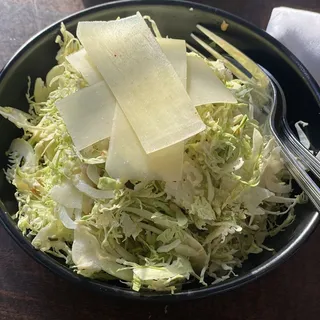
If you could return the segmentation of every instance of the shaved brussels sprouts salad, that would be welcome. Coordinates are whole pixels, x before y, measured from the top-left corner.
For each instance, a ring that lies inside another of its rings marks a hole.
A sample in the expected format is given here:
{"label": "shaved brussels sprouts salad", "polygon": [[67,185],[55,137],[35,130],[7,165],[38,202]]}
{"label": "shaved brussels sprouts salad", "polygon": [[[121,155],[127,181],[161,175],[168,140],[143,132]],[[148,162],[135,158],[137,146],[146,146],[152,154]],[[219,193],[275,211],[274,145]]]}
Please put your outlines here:
{"label": "shaved brussels sprouts salad", "polygon": [[[253,85],[234,78],[221,61],[204,60],[237,99],[237,104],[206,104],[196,108],[206,126],[205,130],[185,141],[183,165],[183,179],[178,182],[124,180],[111,178],[105,170],[105,163],[108,156],[109,139],[105,139],[79,152],[75,147],[64,122],[56,107],[56,102],[87,86],[86,80],[66,61],[66,56],[81,49],[81,43],[62,25],[60,34],[55,41],[60,47],[56,57],[57,64],[47,75],[45,82],[39,78],[35,81],[33,94],[31,78],[29,81],[29,90],[26,96],[30,105],[29,114],[10,107],[0,107],[0,114],[24,131],[24,135],[12,142],[8,155],[10,165],[5,171],[8,181],[15,186],[18,210],[14,217],[23,234],[32,238],[33,247],[62,259],[77,273],[86,277],[104,280],[117,279],[134,290],[176,291],[181,289],[184,282],[192,278],[205,286],[233,277],[250,254],[258,254],[264,250],[272,250],[263,244],[266,238],[275,235],[289,225],[294,219],[294,206],[303,200],[303,196],[291,197],[291,178],[281,157],[280,151],[271,136],[264,134],[263,125],[254,118],[255,110],[261,109],[269,95]],[[279,215],[284,217],[279,224]]]}

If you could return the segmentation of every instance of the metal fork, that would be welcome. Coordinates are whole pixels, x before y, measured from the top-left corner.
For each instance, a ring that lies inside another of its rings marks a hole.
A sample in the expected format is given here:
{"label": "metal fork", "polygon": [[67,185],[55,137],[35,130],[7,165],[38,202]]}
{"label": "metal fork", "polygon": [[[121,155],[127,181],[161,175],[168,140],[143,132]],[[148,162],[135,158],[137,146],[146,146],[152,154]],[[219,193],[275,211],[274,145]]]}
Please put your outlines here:
{"label": "metal fork", "polygon": [[[269,116],[265,118],[268,122],[270,130],[281,149],[287,164],[287,166],[292,175],[314,204],[318,211],[320,211],[320,190],[317,184],[311,178],[305,170],[306,166],[320,181],[320,161],[309,152],[294,136],[287,122],[286,115],[286,100],[282,88],[273,76],[265,69],[254,62],[242,52],[229,43],[206,28],[198,24],[197,28],[212,41],[221,48],[234,59],[236,63],[231,60],[226,58],[193,33],[190,35],[196,42],[215,58],[221,60],[230,71],[239,79],[253,83],[259,87],[265,89],[269,89],[273,98],[269,110]],[[201,55],[196,49],[189,44],[187,44],[188,49]]]}

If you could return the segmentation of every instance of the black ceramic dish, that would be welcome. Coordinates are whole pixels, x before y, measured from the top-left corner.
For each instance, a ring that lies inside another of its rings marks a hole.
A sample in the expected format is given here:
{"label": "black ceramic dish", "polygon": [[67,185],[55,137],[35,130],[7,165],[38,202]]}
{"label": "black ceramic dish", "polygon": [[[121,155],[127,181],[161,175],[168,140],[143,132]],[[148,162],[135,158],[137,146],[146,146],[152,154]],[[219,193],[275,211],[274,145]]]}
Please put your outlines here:
{"label": "black ceramic dish", "polygon": [[[196,31],[196,23],[201,23],[221,34],[220,25],[223,20],[230,24],[227,31],[223,33],[223,37],[242,50],[252,58],[271,72],[280,83],[285,93],[289,109],[288,114],[290,123],[300,119],[313,123],[319,120],[320,91],[317,85],[310,75],[297,59],[279,43],[263,31],[235,16],[215,8],[197,4],[178,1],[134,1],[115,2],[91,8],[71,16],[63,20],[69,30],[73,33],[79,20],[107,20],[114,19],[119,16],[124,17],[139,11],[143,14],[151,15],[156,21],[163,35],[185,39],[191,43],[190,33]],[[319,215],[310,204],[304,205],[297,208],[297,217],[295,221],[286,231],[267,241],[267,245],[276,249],[277,253],[273,255],[267,252],[252,256],[238,272],[239,276],[214,286],[202,287],[195,283],[190,283],[184,286],[181,291],[174,294],[145,292],[137,293],[123,286],[117,281],[108,283],[91,280],[78,276],[59,261],[52,257],[36,250],[32,247],[29,240],[23,237],[10,215],[16,211],[16,203],[14,199],[14,188],[7,183],[1,169],[0,174],[0,216],[2,224],[22,248],[36,260],[54,272],[68,280],[105,294],[121,297],[150,300],[171,300],[194,299],[234,289],[259,277],[277,266],[295,252],[311,233],[317,225],[319,220]],[[34,80],[38,75],[43,77],[54,64],[57,47],[54,40],[59,31],[59,22],[39,33],[21,48],[4,68],[0,78],[0,105],[6,105],[27,110],[27,103],[25,98],[28,74]],[[0,168],[6,168],[6,159],[5,152],[8,148],[12,139],[20,136],[21,132],[8,122],[0,117]],[[312,139],[312,143],[316,144],[318,140]]]}

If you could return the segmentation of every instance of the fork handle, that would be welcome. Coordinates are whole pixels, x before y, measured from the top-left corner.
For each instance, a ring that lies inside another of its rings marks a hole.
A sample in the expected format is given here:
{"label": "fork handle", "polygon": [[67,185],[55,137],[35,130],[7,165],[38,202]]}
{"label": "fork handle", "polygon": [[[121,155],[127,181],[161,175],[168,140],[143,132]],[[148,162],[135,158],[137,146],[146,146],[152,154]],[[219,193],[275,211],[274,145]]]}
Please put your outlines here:
{"label": "fork handle", "polygon": [[292,147],[295,151],[299,160],[303,162],[306,166],[316,177],[320,182],[320,161],[308,150],[302,145],[294,138],[290,128],[289,127],[287,123],[284,123],[284,133],[286,136],[288,141]]}
{"label": "fork handle", "polygon": [[[293,145],[291,141],[289,141],[287,135],[283,139],[279,139],[276,135],[277,144],[281,147],[283,155],[287,161],[288,167],[289,170],[295,179],[299,184],[312,202],[318,211],[320,212],[320,190],[318,186],[309,175],[306,171],[304,167],[302,166],[301,162],[297,160],[298,153],[296,149]],[[284,123],[283,126],[284,129]]]}

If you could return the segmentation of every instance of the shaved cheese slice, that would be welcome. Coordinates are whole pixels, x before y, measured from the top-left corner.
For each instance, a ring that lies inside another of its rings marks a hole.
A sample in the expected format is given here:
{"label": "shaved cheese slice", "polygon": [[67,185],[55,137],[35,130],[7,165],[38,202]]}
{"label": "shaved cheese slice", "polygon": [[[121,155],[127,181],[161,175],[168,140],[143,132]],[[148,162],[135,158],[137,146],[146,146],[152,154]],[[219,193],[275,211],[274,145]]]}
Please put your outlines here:
{"label": "shaved cheese slice", "polygon": [[138,180],[152,180],[177,181],[181,180],[182,174],[183,155],[184,149],[184,143],[182,142],[147,155],[128,121],[120,107],[116,106],[114,121],[106,165],[106,170],[112,178],[116,178]]}
{"label": "shaved cheese slice", "polygon": [[177,74],[160,47],[141,15],[139,13],[127,18],[105,22],[78,22],[77,35],[92,60],[109,86],[146,152],[151,153],[182,141],[204,130],[205,126],[194,107]]}
{"label": "shaved cheese slice", "polygon": [[114,121],[109,147],[107,160],[106,163],[106,170],[112,178],[131,179],[137,180],[141,179],[146,180],[152,180],[156,177],[149,171],[148,158],[131,126],[119,106],[117,106],[115,110]]}
{"label": "shaved cheese slice", "polygon": [[187,81],[187,90],[190,97],[192,101],[194,106],[197,106],[210,103],[237,103],[237,101],[230,90],[228,90],[225,86],[201,57],[190,55],[187,58],[187,66],[188,70]]}
{"label": "shaved cheese slice", "polygon": [[157,180],[167,181],[171,182],[172,181],[180,181],[182,178],[182,174],[184,151],[184,142],[180,142],[170,146],[147,155],[149,159],[150,170],[155,173]]}
{"label": "shaved cheese slice", "polygon": [[[157,173],[157,178],[164,181],[180,181],[182,178],[183,156],[184,150],[184,142],[180,142],[171,146],[149,154],[149,158],[150,170]],[[164,38],[157,38],[159,45],[176,72],[184,86],[186,89],[187,83],[187,65],[186,44],[185,40]]]}
{"label": "shaved cheese slice", "polygon": [[[156,179],[166,181],[180,181],[182,177],[182,173],[184,146],[184,142],[180,142],[176,144],[158,151],[151,153],[148,156],[143,149],[134,131],[120,108],[116,108],[110,143],[106,165],[106,169],[111,177],[131,180],[152,180]],[[172,64],[182,83],[186,86],[187,64],[185,40],[161,38],[157,40],[168,59]]]}
{"label": "shaved cheese slice", "polygon": [[169,61],[172,65],[183,84],[186,88],[187,74],[187,61],[186,48],[186,44],[185,40],[176,39],[162,38],[156,38],[163,52],[166,56]]}
{"label": "shaved cheese slice", "polygon": [[68,131],[72,139],[77,150],[79,151],[95,143],[108,137],[110,137],[112,128],[112,123],[116,101],[112,93],[104,81],[85,88],[55,103],[66,125]]}
{"label": "shaved cheese slice", "polygon": [[[186,43],[185,40],[164,38],[156,38],[162,50],[172,65],[185,87],[186,87],[187,73]],[[71,64],[74,69],[80,73],[90,86],[103,80],[103,78],[98,70],[92,62],[89,57],[85,49],[83,48],[76,52],[71,54],[66,57],[67,61]]]}
{"label": "shaved cheese slice", "polygon": [[94,65],[90,60],[85,49],[81,49],[81,50],[67,56],[66,59],[72,66],[75,70],[79,72],[87,82],[90,85],[92,85],[99,82],[103,80],[102,76]]}

